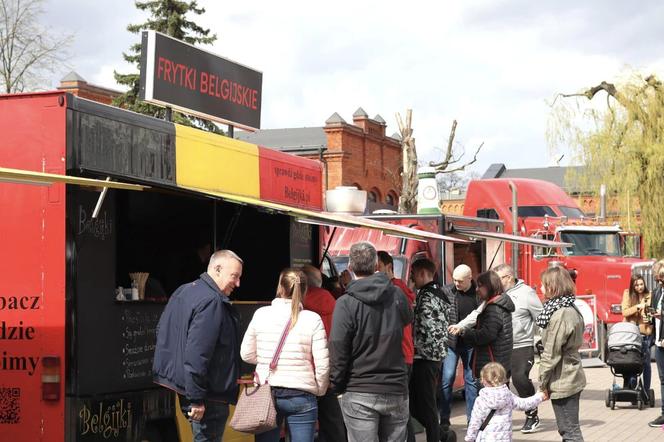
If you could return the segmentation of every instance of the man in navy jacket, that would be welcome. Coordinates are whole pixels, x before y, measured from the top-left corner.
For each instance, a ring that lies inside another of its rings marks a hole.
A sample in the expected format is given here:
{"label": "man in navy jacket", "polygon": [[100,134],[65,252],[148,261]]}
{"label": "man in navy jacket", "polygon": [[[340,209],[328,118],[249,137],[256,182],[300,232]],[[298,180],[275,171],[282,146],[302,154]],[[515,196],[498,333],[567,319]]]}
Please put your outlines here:
{"label": "man in navy jacket", "polygon": [[239,352],[240,342],[238,316],[227,297],[239,286],[243,262],[235,253],[229,250],[221,250],[212,255],[206,273],[201,274],[199,279],[181,286],[173,293],[159,321],[153,367],[154,382],[176,391],[183,411],[191,423],[195,442],[216,441],[221,440],[229,413],[229,404],[236,404],[238,393],[236,381],[239,376],[240,362]]}

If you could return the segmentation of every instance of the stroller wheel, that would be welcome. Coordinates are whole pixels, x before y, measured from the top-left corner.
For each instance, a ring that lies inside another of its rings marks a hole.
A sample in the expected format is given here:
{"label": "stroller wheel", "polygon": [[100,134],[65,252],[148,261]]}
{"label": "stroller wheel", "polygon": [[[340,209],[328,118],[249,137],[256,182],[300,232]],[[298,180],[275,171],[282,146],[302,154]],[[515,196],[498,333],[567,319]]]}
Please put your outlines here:
{"label": "stroller wheel", "polygon": [[607,389],[606,394],[605,401],[605,405],[607,408],[610,407],[612,397],[612,393],[610,389]]}
{"label": "stroller wheel", "polygon": [[611,410],[614,410],[615,409],[616,401],[614,397],[613,399],[612,397],[610,406]]}
{"label": "stroller wheel", "polygon": [[655,390],[651,389],[649,391],[649,404],[648,404],[651,408],[655,406],[655,396],[654,391]]}
{"label": "stroller wheel", "polygon": [[640,397],[637,401],[637,406],[638,410],[642,410],[644,405],[642,400]]}

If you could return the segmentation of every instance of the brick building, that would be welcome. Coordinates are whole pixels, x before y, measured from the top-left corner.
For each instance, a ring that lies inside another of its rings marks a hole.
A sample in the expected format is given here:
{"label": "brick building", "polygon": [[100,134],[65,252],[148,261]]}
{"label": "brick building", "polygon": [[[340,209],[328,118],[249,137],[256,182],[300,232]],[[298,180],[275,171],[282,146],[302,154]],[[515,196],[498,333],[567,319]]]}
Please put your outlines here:
{"label": "brick building", "polygon": [[236,132],[236,138],[249,142],[310,158],[321,160],[324,166],[326,188],[330,189],[340,186],[355,186],[368,192],[369,210],[381,207],[397,208],[401,186],[400,170],[402,165],[401,146],[398,134],[386,136],[386,123],[380,115],[370,118],[363,109],[359,108],[353,115],[352,124],[346,122],[336,111],[327,119],[324,127],[311,127],[261,130],[254,132]]}
{"label": "brick building", "polygon": [[75,72],[72,71],[60,80],[60,84],[56,89],[68,92],[80,97],[108,105],[111,105],[113,99],[122,94],[122,92],[91,84]]}

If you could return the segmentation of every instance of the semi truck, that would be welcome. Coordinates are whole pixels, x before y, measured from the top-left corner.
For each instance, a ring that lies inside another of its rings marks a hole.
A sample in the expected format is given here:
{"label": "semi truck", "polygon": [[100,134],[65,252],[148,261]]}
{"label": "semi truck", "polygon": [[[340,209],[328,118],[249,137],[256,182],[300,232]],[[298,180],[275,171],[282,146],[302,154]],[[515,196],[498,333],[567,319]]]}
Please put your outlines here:
{"label": "semi truck", "polygon": [[568,244],[568,246],[544,247],[533,245],[514,246],[506,243],[506,261],[514,266],[518,276],[531,286],[540,291],[540,274],[550,265],[561,265],[577,273],[577,294],[595,294],[596,299],[600,356],[604,359],[606,354],[606,335],[608,327],[623,320],[621,306],[623,291],[629,288],[631,275],[642,274],[648,283],[648,288],[653,290],[655,282],[652,273],[653,260],[644,259],[642,241],[638,235],[625,231],[618,225],[610,224],[586,217],[577,203],[558,186],[546,181],[530,179],[499,179],[474,180],[469,183],[464,203],[464,215],[503,221],[506,233],[537,239],[545,239]]}
{"label": "semi truck", "polygon": [[[58,91],[0,96],[0,240],[0,440],[17,442],[108,441],[188,441],[191,437],[173,392],[153,384],[151,371],[157,323],[170,293],[181,284],[192,280],[205,270],[211,251],[229,247],[245,260],[241,285],[234,293],[233,301],[240,313],[242,332],[256,309],[273,299],[279,273],[284,267],[321,262],[320,225],[366,228],[401,237],[443,240],[443,236],[395,225],[322,211],[322,168],[320,163],[72,96]],[[223,440],[253,440],[229,429]],[[133,288],[131,273],[145,276],[145,286]],[[251,373],[252,368],[244,365],[242,373]]]}

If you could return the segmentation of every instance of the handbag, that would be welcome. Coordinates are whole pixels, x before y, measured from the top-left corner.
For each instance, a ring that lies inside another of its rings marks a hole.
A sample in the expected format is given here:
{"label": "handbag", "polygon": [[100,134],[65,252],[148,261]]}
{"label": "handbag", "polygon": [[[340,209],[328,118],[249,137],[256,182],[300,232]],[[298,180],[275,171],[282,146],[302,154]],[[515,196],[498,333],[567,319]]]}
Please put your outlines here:
{"label": "handbag", "polygon": [[[268,383],[269,374],[261,385],[257,372],[254,372],[254,380],[238,380],[238,383],[245,384],[244,389],[241,391],[230,425],[234,430],[245,433],[258,434],[271,430],[277,427],[277,413],[274,402],[270,385]],[[277,366],[279,357],[290,329],[291,319],[289,319],[283,331],[281,338],[269,367],[270,374]]]}

